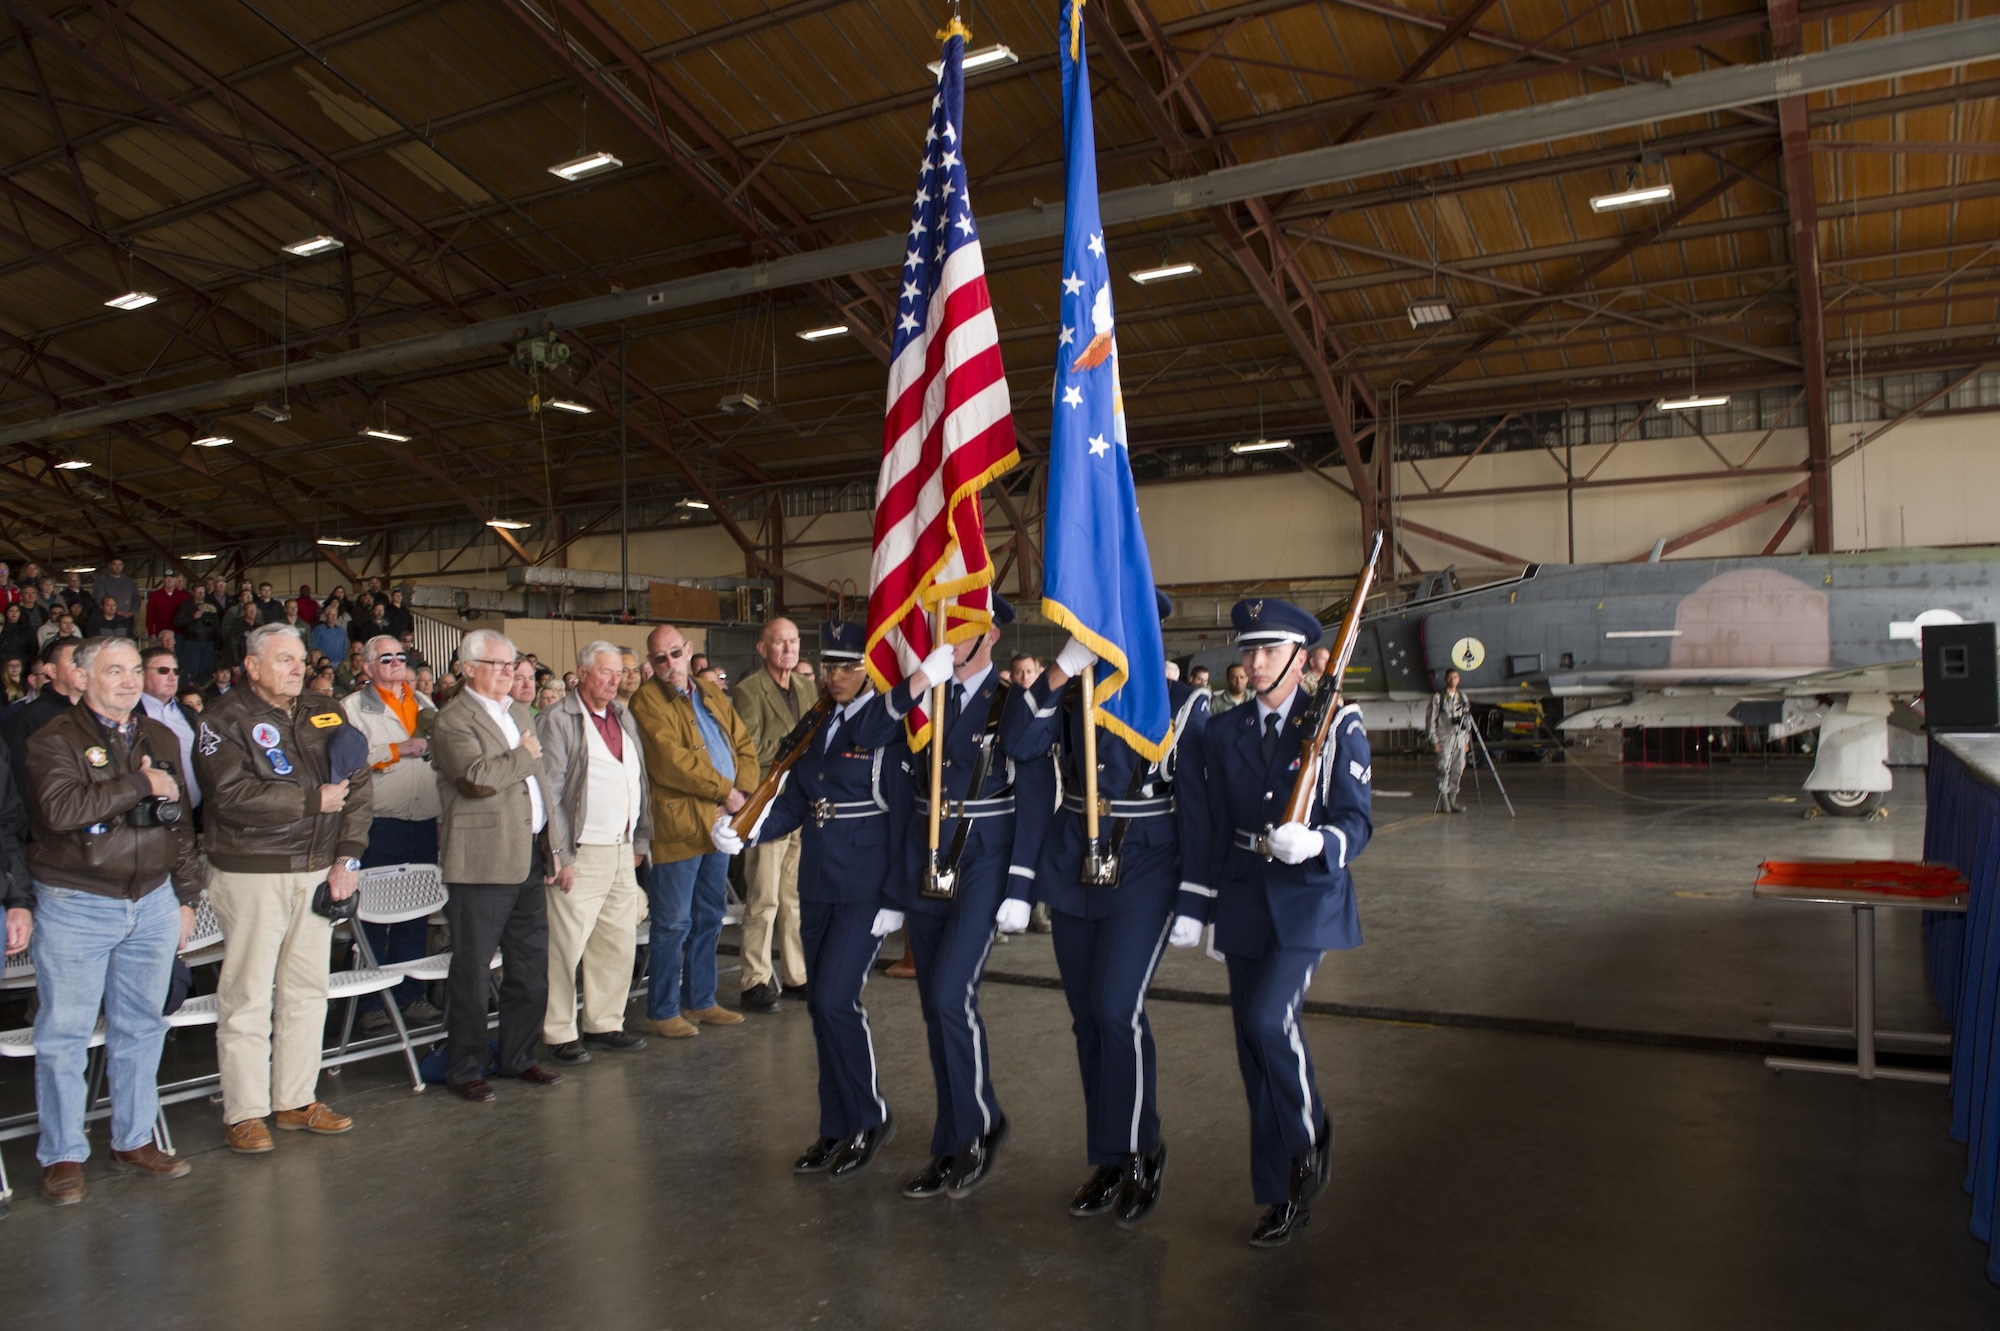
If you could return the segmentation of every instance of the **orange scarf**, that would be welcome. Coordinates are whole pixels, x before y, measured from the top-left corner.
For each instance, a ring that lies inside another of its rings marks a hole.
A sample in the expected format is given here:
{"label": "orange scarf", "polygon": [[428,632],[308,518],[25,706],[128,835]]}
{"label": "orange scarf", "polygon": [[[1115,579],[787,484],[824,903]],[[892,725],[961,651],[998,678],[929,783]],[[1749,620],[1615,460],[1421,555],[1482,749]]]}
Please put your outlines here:
{"label": "orange scarf", "polygon": [[[385,690],[379,685],[374,690],[403,726],[407,735],[414,737],[417,727],[419,711],[414,690],[408,690],[408,697],[403,697]],[[376,770],[385,770],[400,760],[400,745],[391,744],[391,759],[387,763],[375,764]]]}

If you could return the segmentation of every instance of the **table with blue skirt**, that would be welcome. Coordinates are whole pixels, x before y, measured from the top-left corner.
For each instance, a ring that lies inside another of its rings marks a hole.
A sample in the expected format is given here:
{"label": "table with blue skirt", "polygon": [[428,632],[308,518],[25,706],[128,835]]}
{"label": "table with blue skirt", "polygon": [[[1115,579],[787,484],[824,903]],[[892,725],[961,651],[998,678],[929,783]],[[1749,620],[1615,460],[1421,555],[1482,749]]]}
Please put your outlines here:
{"label": "table with blue skirt", "polygon": [[1990,1246],[1988,1278],[2000,1284],[2000,1244],[1995,1244],[1996,1207],[2000,1207],[2000,734],[1933,734],[1929,745],[1924,860],[1955,865],[1970,883],[1965,914],[1926,912],[1924,923],[1926,962],[1934,996],[1954,1034],[1951,1085],[1952,1136],[1969,1148],[1965,1187],[1972,1198],[1971,1230]]}

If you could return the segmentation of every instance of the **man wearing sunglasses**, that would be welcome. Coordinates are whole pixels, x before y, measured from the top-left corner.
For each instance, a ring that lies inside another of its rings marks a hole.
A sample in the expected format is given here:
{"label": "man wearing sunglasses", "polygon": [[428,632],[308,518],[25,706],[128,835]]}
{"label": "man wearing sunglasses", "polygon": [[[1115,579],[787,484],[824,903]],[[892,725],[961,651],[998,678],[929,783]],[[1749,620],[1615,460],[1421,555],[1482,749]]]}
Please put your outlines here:
{"label": "man wearing sunglasses", "polygon": [[719,813],[735,813],[758,784],[760,772],[754,741],[723,689],[712,681],[691,679],[691,647],[679,629],[663,624],[648,636],[648,650],[655,678],[635,694],[631,706],[643,748],[652,819],[651,872],[647,886],[650,908],[650,946],[646,1029],[670,1039],[698,1035],[698,1025],[741,1024],[743,1015],[718,1004],[716,948],[726,901],[727,857],[711,845],[710,826]]}
{"label": "man wearing sunglasses", "polygon": [[[429,760],[428,738],[437,713],[433,701],[414,688],[405,651],[395,638],[379,635],[362,645],[367,680],[341,702],[341,711],[368,741],[368,760],[373,772],[375,816],[361,861],[363,869],[384,865],[437,863],[439,802],[436,777]],[[426,922],[420,919],[391,925],[363,924],[371,948],[378,962],[406,962],[425,956]],[[407,978],[391,992],[411,1025],[429,1025],[441,1019],[441,1011],[426,1001],[423,982]],[[376,997],[370,995],[361,1024],[369,1034],[389,1027],[389,1016]]]}
{"label": "man wearing sunglasses", "polygon": [[171,646],[162,645],[146,649],[142,656],[143,681],[139,703],[144,714],[165,724],[179,741],[181,761],[178,771],[183,777],[185,788],[183,801],[191,812],[196,830],[200,829],[201,789],[194,773],[193,756],[196,723],[177,700],[181,677],[175,651]]}

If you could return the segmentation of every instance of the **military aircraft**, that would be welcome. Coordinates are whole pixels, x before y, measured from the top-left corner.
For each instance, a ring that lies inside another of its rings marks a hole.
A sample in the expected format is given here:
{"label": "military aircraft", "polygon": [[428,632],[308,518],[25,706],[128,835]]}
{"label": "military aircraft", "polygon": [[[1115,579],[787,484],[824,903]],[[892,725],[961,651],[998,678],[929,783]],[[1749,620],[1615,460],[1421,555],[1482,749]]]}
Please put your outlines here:
{"label": "military aircraft", "polygon": [[1428,697],[1449,668],[1461,671],[1461,688],[1477,702],[1563,699],[1562,730],[1763,724],[1775,739],[1818,729],[1816,762],[1804,785],[1827,813],[1858,816],[1874,812],[1893,783],[1887,761],[1891,715],[1905,716],[1922,689],[1920,634],[1927,625],[2000,620],[2000,549],[1905,549],[1847,554],[1662,561],[1605,565],[1534,565],[1513,579],[1461,591],[1442,580],[1418,598],[1366,616],[1343,691],[1362,705],[1371,728],[1420,727]]}

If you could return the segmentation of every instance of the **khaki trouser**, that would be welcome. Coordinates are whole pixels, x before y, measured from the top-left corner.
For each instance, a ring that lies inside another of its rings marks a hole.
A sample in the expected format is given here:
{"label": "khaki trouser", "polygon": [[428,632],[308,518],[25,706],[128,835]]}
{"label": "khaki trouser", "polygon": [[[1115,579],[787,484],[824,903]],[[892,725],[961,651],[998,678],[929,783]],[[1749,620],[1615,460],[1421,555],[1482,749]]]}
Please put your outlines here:
{"label": "khaki trouser", "polygon": [[273,1108],[298,1109],[315,1102],[326,1018],[332,923],[310,909],[314,889],[328,878],[328,869],[287,873],[241,873],[212,868],[207,891],[227,941],[218,984],[218,1045],[225,1123],[269,1116]]}
{"label": "khaki trouser", "polygon": [[801,938],[798,882],[801,847],[801,833],[795,831],[772,842],[748,848],[745,853],[746,896],[741,926],[741,986],[745,989],[773,980],[773,941],[776,934],[782,983],[793,988],[806,983],[805,953]]}
{"label": "khaki trouser", "polygon": [[633,978],[637,927],[642,897],[634,872],[634,846],[629,841],[620,845],[577,845],[571,891],[552,886],[547,891],[548,943],[548,994],[543,1037],[550,1046],[578,1039],[577,974],[581,962],[583,999],[582,1030],[593,1035],[621,1031]]}

